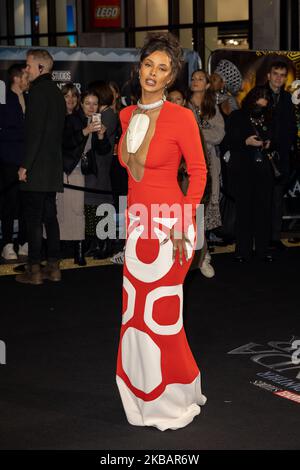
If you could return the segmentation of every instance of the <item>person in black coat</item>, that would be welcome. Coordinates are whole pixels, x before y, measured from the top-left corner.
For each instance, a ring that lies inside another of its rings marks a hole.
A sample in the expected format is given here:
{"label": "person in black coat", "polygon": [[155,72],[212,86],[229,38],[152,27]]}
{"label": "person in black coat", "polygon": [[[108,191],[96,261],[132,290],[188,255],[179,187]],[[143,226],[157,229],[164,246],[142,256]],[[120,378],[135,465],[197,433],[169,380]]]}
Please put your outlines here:
{"label": "person in black coat", "polygon": [[[66,109],[64,97],[58,87],[52,80],[51,75],[53,60],[48,51],[40,49],[28,50],[27,56],[26,67],[31,84],[25,118],[25,156],[19,170],[19,175],[24,202],[24,214],[27,226],[29,251],[28,256],[28,270],[16,278],[18,282],[34,284],[42,284],[44,279],[60,282],[61,274],[59,267],[60,247],[59,229],[56,211],[56,193],[63,191],[62,140]],[[42,243],[43,225],[45,226],[47,238],[47,265],[42,273],[40,267]]]}
{"label": "person in black coat", "polygon": [[295,108],[291,99],[291,94],[283,89],[287,80],[288,72],[287,64],[283,60],[278,60],[272,63],[268,75],[268,80],[266,87],[269,91],[271,95],[273,136],[273,147],[280,155],[279,166],[281,174],[281,178],[275,181],[272,202],[272,216],[271,245],[273,248],[284,249],[285,247],[280,240],[282,222],[284,193],[289,174],[289,160],[292,147],[295,143],[297,134],[297,130],[295,112]]}
{"label": "person in black coat", "polygon": [[[97,235],[97,227],[102,218],[107,217],[97,215],[98,207],[104,204],[113,205],[114,200],[113,195],[108,193],[112,191],[110,173],[112,163],[115,140],[118,130],[119,120],[117,115],[112,108],[113,101],[114,97],[111,88],[106,82],[100,81],[96,81],[88,84],[88,89],[96,94],[99,98],[99,110],[101,114],[101,121],[105,126],[107,136],[111,145],[110,150],[100,158],[97,158],[98,175],[86,175],[86,186],[90,188],[105,191],[107,194],[101,193],[85,192],[85,199],[86,229],[86,238],[89,243],[87,254],[92,256],[96,259],[105,259],[112,255],[114,249],[115,241],[108,237],[102,240]],[[110,225],[115,224],[115,220],[110,219]]]}
{"label": "person in black coat", "polygon": [[24,141],[25,137],[24,120],[26,101],[26,96],[24,92],[28,89],[29,84],[27,74],[24,69],[24,64],[13,64],[8,71],[8,75],[10,83],[6,93],[6,103],[0,105],[0,190],[2,193],[2,213],[1,217],[2,227],[2,239],[3,245],[2,258],[7,261],[17,260],[17,255],[14,249],[13,239],[14,225],[14,219],[18,217],[19,227],[18,235],[19,255],[27,255],[28,251],[25,225],[22,214],[18,178],[18,172],[24,153]]}
{"label": "person in black coat", "polygon": [[[70,175],[79,163],[87,141],[89,134],[92,134],[91,148],[100,154],[104,154],[111,150],[111,145],[105,133],[106,128],[102,125],[99,126],[97,122],[91,122],[89,119],[90,115],[85,113],[82,107],[73,113],[66,116],[62,145],[63,153],[63,167],[66,174]],[[98,96],[90,92],[85,92],[81,97],[81,103],[83,103],[87,97],[94,96],[98,102]],[[95,112],[98,112],[98,105],[97,103]]]}
{"label": "person in black coat", "polygon": [[268,246],[270,238],[271,220],[271,205],[274,176],[270,161],[268,156],[271,151],[272,139],[270,109],[269,111],[270,96],[265,87],[254,87],[242,101],[242,109],[231,113],[226,124],[226,144],[230,151],[229,170],[236,206],[236,261],[243,262],[251,258],[254,243],[256,253],[261,260],[272,261],[272,257],[268,253]]}

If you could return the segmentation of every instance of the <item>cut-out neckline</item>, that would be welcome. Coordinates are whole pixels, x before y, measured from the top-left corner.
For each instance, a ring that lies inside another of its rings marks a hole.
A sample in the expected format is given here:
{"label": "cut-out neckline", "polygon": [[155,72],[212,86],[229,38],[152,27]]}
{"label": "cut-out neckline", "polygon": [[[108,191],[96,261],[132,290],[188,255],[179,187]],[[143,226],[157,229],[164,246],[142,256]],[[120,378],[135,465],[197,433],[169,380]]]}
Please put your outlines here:
{"label": "cut-out neckline", "polygon": [[[122,139],[121,146],[121,160],[123,164],[126,168],[128,172],[131,177],[136,183],[140,183],[143,181],[145,174],[148,157],[150,150],[152,142],[156,135],[158,122],[164,109],[165,103],[164,103],[161,108],[156,119],[156,120],[152,136],[150,139],[149,144],[147,149],[143,166],[143,172],[142,177],[138,180],[134,177],[128,164],[132,154],[128,154],[128,152],[126,153],[130,156],[129,157],[126,164],[123,158],[123,145],[127,146],[126,145],[126,143],[127,129]],[[134,112],[139,108],[137,106],[132,112],[130,117],[130,121],[132,117]]]}

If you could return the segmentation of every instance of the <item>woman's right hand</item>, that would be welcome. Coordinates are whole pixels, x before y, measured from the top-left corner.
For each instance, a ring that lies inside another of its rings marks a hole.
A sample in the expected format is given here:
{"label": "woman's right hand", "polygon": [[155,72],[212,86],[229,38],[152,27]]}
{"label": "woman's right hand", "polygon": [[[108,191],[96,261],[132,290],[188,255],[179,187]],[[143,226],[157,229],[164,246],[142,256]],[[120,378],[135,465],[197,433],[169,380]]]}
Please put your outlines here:
{"label": "woman's right hand", "polygon": [[87,127],[82,130],[84,136],[86,136],[91,133],[95,132],[99,132],[101,129],[101,123],[99,122],[91,122]]}
{"label": "woman's right hand", "polygon": [[256,135],[252,135],[247,138],[245,142],[247,146],[248,145],[258,147],[262,147],[263,145],[263,141],[259,140],[257,136]]}

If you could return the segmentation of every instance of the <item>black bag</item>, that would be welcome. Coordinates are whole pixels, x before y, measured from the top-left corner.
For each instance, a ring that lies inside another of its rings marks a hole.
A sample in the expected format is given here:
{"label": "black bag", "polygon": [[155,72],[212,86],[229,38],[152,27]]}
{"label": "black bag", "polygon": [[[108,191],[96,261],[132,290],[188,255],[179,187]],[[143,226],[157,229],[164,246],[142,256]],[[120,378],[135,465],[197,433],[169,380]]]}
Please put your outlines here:
{"label": "black bag", "polygon": [[258,163],[262,162],[264,159],[268,159],[270,163],[272,169],[273,175],[275,179],[279,179],[282,175],[279,169],[280,159],[279,153],[276,151],[269,151],[266,149],[255,149],[254,158],[255,162]]}
{"label": "black bag", "polygon": [[232,197],[227,194],[223,193],[220,200],[220,204],[219,204],[222,222],[221,234],[223,239],[229,241],[233,241],[235,238],[236,211],[235,201]]}
{"label": "black bag", "polygon": [[282,176],[282,175],[279,169],[280,161],[280,157],[278,152],[276,151],[274,151],[268,154],[268,155],[273,172],[275,178],[278,179]]}
{"label": "black bag", "polygon": [[81,159],[81,171],[83,175],[93,175],[97,176],[98,172],[96,157],[95,153],[93,149],[91,149],[86,153],[82,152]]}

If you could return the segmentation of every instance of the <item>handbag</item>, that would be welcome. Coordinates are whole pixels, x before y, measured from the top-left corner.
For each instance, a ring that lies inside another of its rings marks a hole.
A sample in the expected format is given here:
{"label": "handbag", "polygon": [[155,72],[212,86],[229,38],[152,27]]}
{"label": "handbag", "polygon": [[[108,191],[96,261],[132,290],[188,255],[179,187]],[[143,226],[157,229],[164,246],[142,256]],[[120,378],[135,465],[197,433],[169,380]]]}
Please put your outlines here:
{"label": "handbag", "polygon": [[268,153],[268,157],[273,171],[274,177],[277,179],[279,179],[282,175],[278,168],[278,166],[280,159],[279,153],[277,151],[273,151],[273,152]]}
{"label": "handbag", "polygon": [[266,157],[269,161],[272,169],[273,175],[276,178],[274,179],[278,179],[282,176],[278,166],[280,159],[279,153],[276,151],[268,151],[265,149],[255,149],[254,158],[255,162],[259,163],[263,161]]}
{"label": "handbag", "polygon": [[92,134],[89,134],[84,150],[81,156],[81,171],[83,175],[92,175],[97,176],[98,172],[98,170],[95,153],[93,149],[92,148]]}
{"label": "handbag", "polygon": [[226,193],[222,193],[219,204],[222,223],[221,233],[224,240],[231,242],[235,239],[236,232],[235,228],[236,222],[236,206],[235,201],[233,197]]}

